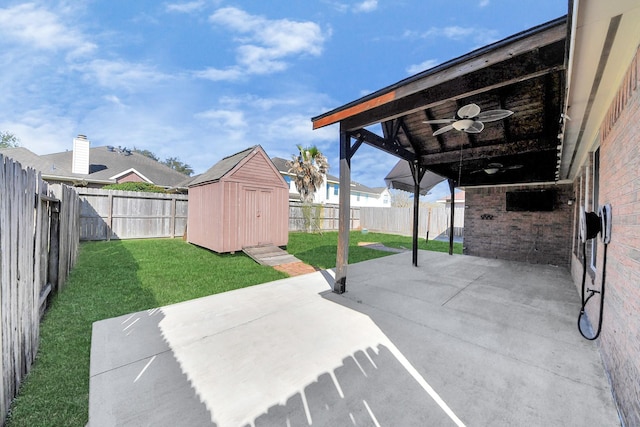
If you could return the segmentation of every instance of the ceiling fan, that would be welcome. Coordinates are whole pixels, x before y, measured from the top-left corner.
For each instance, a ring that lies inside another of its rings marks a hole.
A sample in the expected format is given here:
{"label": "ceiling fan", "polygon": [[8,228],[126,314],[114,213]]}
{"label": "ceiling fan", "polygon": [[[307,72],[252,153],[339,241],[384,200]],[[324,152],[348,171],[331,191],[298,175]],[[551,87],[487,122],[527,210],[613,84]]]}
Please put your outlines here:
{"label": "ceiling fan", "polygon": [[436,136],[453,129],[470,133],[480,133],[484,128],[484,122],[490,122],[503,119],[513,114],[510,110],[499,109],[482,112],[478,105],[472,103],[459,108],[454,118],[450,119],[439,119],[423,121],[423,123],[436,124],[446,124],[448,125],[434,131],[433,136]]}
{"label": "ceiling fan", "polygon": [[523,165],[519,164],[514,165],[506,166],[500,163],[490,163],[485,167],[471,172],[472,174],[475,173],[483,172],[489,175],[494,175],[498,173],[502,173],[511,170],[519,169],[523,167]]}

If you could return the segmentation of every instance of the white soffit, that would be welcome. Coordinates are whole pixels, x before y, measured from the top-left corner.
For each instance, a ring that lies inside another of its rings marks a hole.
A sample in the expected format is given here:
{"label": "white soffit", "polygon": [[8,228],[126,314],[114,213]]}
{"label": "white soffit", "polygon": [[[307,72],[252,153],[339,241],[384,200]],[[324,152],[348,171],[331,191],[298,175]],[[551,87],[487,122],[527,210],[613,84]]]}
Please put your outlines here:
{"label": "white soffit", "polygon": [[588,153],[593,150],[596,143],[600,126],[618,90],[630,63],[640,44],[640,2],[636,0],[612,0],[602,1],[574,0],[574,9],[573,16],[575,32],[572,36],[571,57],[567,102],[567,113],[571,120],[565,121],[565,127],[560,178],[573,180],[584,162]]}

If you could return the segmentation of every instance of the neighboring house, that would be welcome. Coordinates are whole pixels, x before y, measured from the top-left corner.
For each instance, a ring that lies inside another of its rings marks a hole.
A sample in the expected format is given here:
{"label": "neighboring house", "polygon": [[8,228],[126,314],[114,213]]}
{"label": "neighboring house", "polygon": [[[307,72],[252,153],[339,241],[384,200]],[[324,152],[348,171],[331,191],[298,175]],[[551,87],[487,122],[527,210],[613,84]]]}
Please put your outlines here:
{"label": "neighboring house", "polygon": [[[465,191],[456,191],[454,199],[455,206],[458,207],[464,207],[465,205]],[[449,195],[436,201],[436,203],[447,204],[445,205],[450,205],[451,201],[451,196]]]}
{"label": "neighboring house", "polygon": [[107,146],[90,147],[90,142],[83,134],[73,139],[73,150],[45,155],[38,155],[23,147],[0,149],[0,154],[11,158],[21,163],[23,167],[30,167],[40,172],[46,181],[54,183],[63,183],[67,185],[98,188],[111,184],[130,182],[145,182],[176,191],[186,191],[186,184],[191,178],[159,162],[140,154],[124,148]]}
{"label": "neighboring house", "polygon": [[[356,182],[352,180],[350,203],[352,207],[391,207],[391,196],[389,190],[385,187],[381,187],[371,188]],[[327,174],[322,187],[318,190],[314,196],[314,202],[321,204],[339,204],[339,178],[333,175]],[[293,201],[299,201],[299,194],[297,190],[292,176],[289,172],[288,160],[276,157],[272,159],[272,161],[289,186],[289,199]]]}

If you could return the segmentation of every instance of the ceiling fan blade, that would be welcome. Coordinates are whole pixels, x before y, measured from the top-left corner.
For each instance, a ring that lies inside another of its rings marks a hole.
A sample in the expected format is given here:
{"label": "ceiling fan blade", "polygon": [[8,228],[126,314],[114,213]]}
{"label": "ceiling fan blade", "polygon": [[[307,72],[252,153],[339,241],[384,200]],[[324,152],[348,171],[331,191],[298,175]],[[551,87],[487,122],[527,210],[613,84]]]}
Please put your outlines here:
{"label": "ceiling fan blade", "polygon": [[451,123],[455,121],[455,119],[435,119],[433,120],[429,120],[423,121],[423,123],[432,124],[447,124]]}
{"label": "ceiling fan blade", "polygon": [[503,169],[508,170],[518,169],[523,168],[523,166],[522,164],[518,164],[516,165],[512,165],[504,167]]}
{"label": "ceiling fan blade", "polygon": [[478,116],[478,120],[485,122],[490,122],[500,120],[505,118],[513,114],[513,112],[509,110],[504,110],[498,109],[496,110],[490,110],[482,112]]}
{"label": "ceiling fan blade", "polygon": [[448,125],[436,130],[433,134],[433,136],[437,136],[454,128],[453,127],[452,125]]}
{"label": "ceiling fan blade", "polygon": [[478,121],[474,121],[473,124],[466,129],[464,129],[465,132],[470,133],[479,133],[484,129],[484,125],[482,122]]}
{"label": "ceiling fan blade", "polygon": [[471,103],[473,104],[468,104],[460,108],[457,112],[458,117],[463,118],[473,118],[479,115],[481,110],[479,106],[475,104]]}

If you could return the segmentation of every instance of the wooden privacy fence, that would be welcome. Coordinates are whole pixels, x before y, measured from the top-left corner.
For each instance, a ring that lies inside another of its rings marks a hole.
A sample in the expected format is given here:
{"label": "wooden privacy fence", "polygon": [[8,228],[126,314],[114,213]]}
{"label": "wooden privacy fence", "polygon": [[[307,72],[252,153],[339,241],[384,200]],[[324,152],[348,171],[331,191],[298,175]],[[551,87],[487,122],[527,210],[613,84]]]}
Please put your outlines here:
{"label": "wooden privacy fence", "polygon": [[[413,231],[413,207],[408,207],[404,208],[398,207],[381,208],[375,207],[362,207],[360,210],[360,221],[361,227],[372,231],[411,236]],[[421,207],[419,210],[419,223],[418,236],[427,238],[427,230],[429,239],[433,239],[441,235],[448,236],[450,221],[450,207],[443,205],[428,207]],[[464,227],[464,206],[456,206],[454,214],[454,236],[462,236]]]}
{"label": "wooden privacy fence", "polygon": [[0,338],[1,346],[0,369],[2,380],[0,387],[0,423],[4,423],[12,400],[34,361],[39,344],[40,320],[49,297],[62,286],[77,258],[78,244],[78,199],[74,189],[61,185],[47,185],[33,169],[24,170],[20,164],[0,155]]}
{"label": "wooden privacy fence", "polygon": [[[298,202],[290,202],[289,207],[289,231],[325,231],[338,230],[339,226],[339,205],[322,205],[318,204],[310,205],[304,205]],[[358,229],[361,227],[360,214],[360,207],[351,207],[350,218],[350,229]]]}
{"label": "wooden privacy fence", "polygon": [[188,195],[174,194],[151,193],[83,188],[77,188],[81,206],[80,217],[80,240],[100,240],[142,238],[153,238],[183,236],[186,230],[188,201]]}
{"label": "wooden privacy fence", "polygon": [[[150,193],[95,189],[77,188],[80,200],[80,240],[98,240],[169,237],[183,236],[187,227],[188,196],[179,194]],[[413,212],[412,207],[402,208],[376,207],[350,207],[350,229],[355,230],[365,228],[371,231],[412,236]],[[289,231],[334,231],[339,229],[339,206],[330,204],[305,206],[298,202],[289,202]],[[449,235],[450,207],[443,205],[420,208],[419,236],[425,237],[429,227],[429,238],[433,239],[441,235]],[[464,224],[464,207],[456,207],[454,230],[455,236],[462,236]]]}

